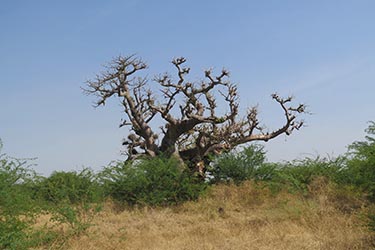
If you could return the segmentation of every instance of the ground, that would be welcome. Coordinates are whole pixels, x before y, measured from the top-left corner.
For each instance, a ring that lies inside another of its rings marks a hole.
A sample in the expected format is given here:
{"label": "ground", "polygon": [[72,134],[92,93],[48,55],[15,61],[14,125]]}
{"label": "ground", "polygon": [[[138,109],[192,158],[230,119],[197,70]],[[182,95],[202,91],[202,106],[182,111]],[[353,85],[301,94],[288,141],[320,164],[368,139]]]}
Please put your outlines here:
{"label": "ground", "polygon": [[[373,236],[364,225],[361,207],[361,201],[354,198],[345,200],[345,205],[338,194],[328,184],[319,182],[311,187],[308,195],[294,194],[284,191],[275,194],[267,188],[248,182],[240,186],[228,185],[221,185],[214,187],[198,201],[192,201],[178,206],[162,208],[153,208],[147,207],[126,209],[108,201],[100,215],[95,217],[93,224],[86,233],[69,238],[64,244],[67,249],[84,249],[88,250],[101,249],[187,249],[257,249],[261,250],[272,249],[335,249],[339,250],[348,249],[374,249],[374,240]],[[48,220],[48,215],[44,215],[39,220],[40,224]]]}

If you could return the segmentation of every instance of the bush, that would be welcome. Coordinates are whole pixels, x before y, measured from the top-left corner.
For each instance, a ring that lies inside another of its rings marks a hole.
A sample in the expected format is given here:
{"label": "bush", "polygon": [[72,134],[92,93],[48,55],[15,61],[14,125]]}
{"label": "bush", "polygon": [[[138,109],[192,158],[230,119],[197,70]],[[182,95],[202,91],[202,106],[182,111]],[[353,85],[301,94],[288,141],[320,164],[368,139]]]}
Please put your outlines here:
{"label": "bush", "polygon": [[244,148],[241,152],[232,152],[226,153],[220,156],[213,162],[209,171],[212,176],[212,183],[223,182],[234,182],[236,185],[246,180],[253,179],[257,180],[264,179],[269,179],[273,175],[274,167],[272,164],[265,164],[265,160],[266,160],[264,148],[263,146],[257,144],[253,144],[248,147]]}
{"label": "bush", "polygon": [[366,141],[361,141],[355,142],[349,146],[349,159],[346,167],[341,174],[341,182],[345,184],[349,184],[359,188],[367,194],[370,201],[375,202],[375,138],[372,136],[375,135],[375,122],[371,122],[369,126],[366,131],[368,135],[365,137]]}
{"label": "bush", "polygon": [[278,185],[286,187],[291,191],[296,191],[304,193],[308,192],[308,185],[310,185],[312,181],[318,177],[324,177],[328,180],[334,181],[337,179],[340,172],[345,166],[345,158],[340,157],[336,159],[331,159],[318,157],[316,158],[306,158],[302,160],[297,160],[278,165],[272,180],[273,183],[277,183]]}
{"label": "bush", "polygon": [[86,168],[78,172],[73,171],[71,172],[54,172],[47,178],[46,178],[39,183],[37,187],[37,191],[39,197],[48,202],[56,204],[62,203],[77,204],[84,202],[95,202],[99,201],[103,198],[102,191],[100,186],[96,180],[96,175],[89,169]]}
{"label": "bush", "polygon": [[101,174],[101,181],[106,191],[114,200],[131,205],[163,205],[176,204],[183,201],[197,199],[199,195],[205,188],[205,184],[200,181],[186,172],[182,171],[177,160],[173,158],[168,159],[160,157],[145,160],[145,159],[135,162],[119,162],[106,168]]}
{"label": "bush", "polygon": [[51,221],[66,225],[68,230],[67,232],[68,236],[77,235],[85,232],[92,224],[92,220],[101,210],[102,206],[101,201],[104,200],[102,188],[97,181],[96,176],[90,169],[86,168],[78,172],[74,171],[68,172],[54,172],[47,178],[45,178],[36,185],[35,189],[36,195],[42,203],[45,203],[44,209],[48,211],[52,216]]}
{"label": "bush", "polygon": [[[28,160],[22,160],[9,157],[3,154],[0,154],[0,249],[27,249],[31,243],[29,232],[30,226],[38,210],[37,205],[33,200],[29,188],[34,182],[37,177],[34,171],[30,170],[28,164]],[[0,153],[1,153],[2,145],[0,140]]]}

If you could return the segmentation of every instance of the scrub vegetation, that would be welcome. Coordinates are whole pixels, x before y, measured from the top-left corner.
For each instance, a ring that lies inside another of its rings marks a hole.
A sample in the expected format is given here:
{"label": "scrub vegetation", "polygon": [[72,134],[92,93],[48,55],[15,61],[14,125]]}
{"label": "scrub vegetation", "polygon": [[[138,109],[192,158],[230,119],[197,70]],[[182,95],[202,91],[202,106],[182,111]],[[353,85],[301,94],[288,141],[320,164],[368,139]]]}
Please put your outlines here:
{"label": "scrub vegetation", "polygon": [[267,161],[265,149],[256,143],[213,157],[207,167],[205,179],[195,171],[180,165],[184,163],[174,157],[158,156],[139,158],[134,161],[114,162],[98,173],[87,168],[80,171],[56,172],[47,177],[40,176],[32,170],[32,159],[15,159],[4,154],[0,154],[0,249],[371,249],[375,247],[375,122],[370,122],[365,140],[351,143],[346,154],[334,159],[320,157],[273,163]]}

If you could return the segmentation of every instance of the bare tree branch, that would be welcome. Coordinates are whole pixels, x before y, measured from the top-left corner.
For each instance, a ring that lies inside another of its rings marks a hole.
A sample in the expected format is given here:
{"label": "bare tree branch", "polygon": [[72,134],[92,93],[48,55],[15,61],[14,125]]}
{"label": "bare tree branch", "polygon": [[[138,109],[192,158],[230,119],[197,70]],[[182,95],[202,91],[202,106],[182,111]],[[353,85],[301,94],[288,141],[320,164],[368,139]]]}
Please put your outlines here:
{"label": "bare tree branch", "polygon": [[[296,120],[300,114],[306,113],[306,105],[291,106],[293,97],[282,98],[277,94],[271,94],[272,99],[276,101],[282,109],[285,120],[284,125],[270,133],[260,126],[257,107],[250,108],[244,117],[239,117],[238,87],[229,81],[229,72],[224,69],[216,77],[211,69],[205,71],[203,80],[199,82],[190,82],[187,78],[190,72],[190,68],[185,66],[186,59],[182,57],[173,59],[172,63],[177,71],[177,79],[175,80],[168,74],[159,75],[152,80],[160,86],[160,92],[163,98],[163,102],[158,101],[153,93],[148,87],[148,79],[137,74],[148,67],[142,60],[134,56],[118,57],[106,66],[106,70],[100,74],[93,80],[86,83],[85,93],[97,96],[96,106],[105,105],[106,101],[114,96],[120,99],[122,106],[127,117],[121,122],[120,127],[129,126],[132,132],[123,143],[128,149],[127,154],[131,160],[139,154],[155,156],[161,153],[169,155],[178,154],[185,160],[196,164],[208,159],[209,155],[219,154],[223,151],[232,149],[238,145],[254,141],[267,141],[283,134],[289,135],[295,130],[299,130],[303,125],[303,121]],[[150,124],[159,115],[164,121],[161,131],[163,136],[161,140],[157,140],[159,134],[153,131]],[[227,105],[227,113],[219,114],[223,105]]]}

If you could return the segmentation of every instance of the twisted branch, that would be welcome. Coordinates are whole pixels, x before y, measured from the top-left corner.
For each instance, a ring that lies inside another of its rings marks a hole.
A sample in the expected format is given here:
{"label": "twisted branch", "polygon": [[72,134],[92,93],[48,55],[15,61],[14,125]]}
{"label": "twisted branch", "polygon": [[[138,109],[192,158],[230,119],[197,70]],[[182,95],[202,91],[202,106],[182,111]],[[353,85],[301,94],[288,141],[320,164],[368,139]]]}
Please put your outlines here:
{"label": "twisted branch", "polygon": [[[175,81],[169,74],[159,75],[153,79],[161,87],[160,91],[163,97],[163,102],[157,101],[152,91],[147,86],[149,80],[145,77],[135,76],[141,71],[145,70],[147,66],[142,60],[134,56],[124,57],[116,57],[106,68],[106,71],[96,76],[95,80],[87,81],[85,93],[94,95],[98,98],[95,106],[105,105],[106,101],[114,96],[120,99],[127,118],[121,122],[120,127],[129,126],[132,132],[124,142],[128,149],[129,159],[138,154],[146,154],[152,156],[162,153],[172,154],[177,152],[184,159],[195,162],[200,162],[205,159],[211,154],[218,154],[225,150],[230,150],[238,145],[254,141],[267,141],[283,134],[290,135],[293,131],[298,130],[303,126],[303,121],[297,121],[297,117],[301,114],[306,113],[306,107],[303,103],[295,107],[291,105],[293,97],[282,98],[277,93],[270,96],[278,103],[283,111],[285,122],[280,128],[267,133],[259,124],[257,107],[250,108],[245,117],[239,117],[238,88],[229,81],[229,72],[224,69],[215,77],[211,69],[204,71],[204,79],[199,82],[191,82],[186,79],[190,72],[190,67],[185,67],[186,59],[182,57],[173,59],[172,63],[177,71],[177,77]],[[158,134],[151,129],[150,124],[158,114],[164,121],[162,128],[163,138],[158,142]],[[218,105],[227,105],[227,113],[218,114]]]}

